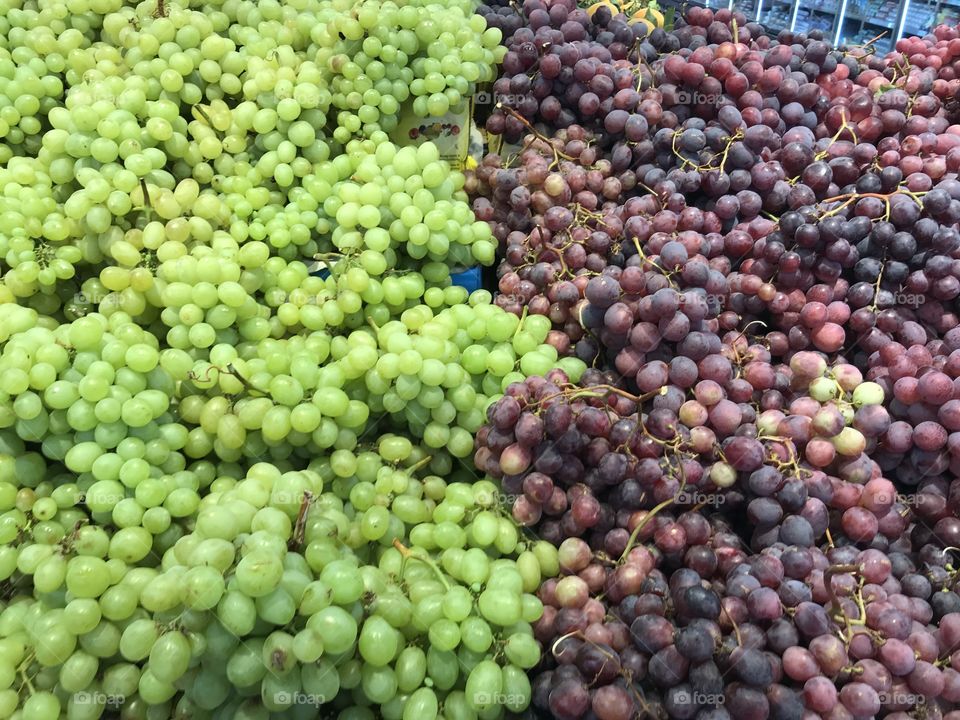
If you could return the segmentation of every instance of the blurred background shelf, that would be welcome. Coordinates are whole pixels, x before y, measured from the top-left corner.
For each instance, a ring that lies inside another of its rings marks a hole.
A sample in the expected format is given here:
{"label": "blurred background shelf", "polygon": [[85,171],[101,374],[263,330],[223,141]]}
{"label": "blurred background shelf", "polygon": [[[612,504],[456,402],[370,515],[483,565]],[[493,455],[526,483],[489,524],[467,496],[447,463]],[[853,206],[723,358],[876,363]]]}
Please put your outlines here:
{"label": "blurred background shelf", "polygon": [[960,24],[960,0],[660,0],[660,5],[679,7],[692,4],[712,8],[732,8],[744,13],[750,21],[759,22],[772,32],[787,30],[806,33],[817,30],[835,45],[856,46],[870,42],[878,53],[883,54],[890,51],[898,39],[911,35],[925,36],[941,23]]}
{"label": "blurred background shelf", "polygon": [[772,31],[778,32],[789,28],[794,14],[794,4],[788,0],[767,0],[761,11],[759,21],[762,25]]}

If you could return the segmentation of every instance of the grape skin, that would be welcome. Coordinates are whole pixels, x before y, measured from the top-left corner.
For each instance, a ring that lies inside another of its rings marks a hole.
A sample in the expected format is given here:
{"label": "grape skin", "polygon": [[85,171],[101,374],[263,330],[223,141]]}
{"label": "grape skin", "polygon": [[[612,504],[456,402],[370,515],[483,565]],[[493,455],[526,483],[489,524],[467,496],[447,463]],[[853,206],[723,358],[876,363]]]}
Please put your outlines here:
{"label": "grape skin", "polygon": [[[629,50],[650,59],[655,82],[644,88],[644,66],[630,112],[642,112],[646,121],[623,165],[614,169],[624,126],[610,104],[599,113],[596,78],[616,76],[600,34],[615,35],[622,21],[602,7],[590,18],[569,4],[526,1],[519,16],[494,2],[480,11],[503,30],[509,50],[497,92],[514,94],[488,119],[487,130],[524,145],[516,164],[489,154],[468,183],[478,218],[487,220],[502,246],[497,303],[515,314],[537,313],[550,319],[552,345],[595,366],[577,384],[557,373],[515,384],[487,415],[474,460],[513,494],[514,517],[561,547],[562,580],[540,588],[546,611],[537,631],[555,657],[534,682],[534,705],[555,715],[582,717],[591,698],[595,715],[630,717],[640,699],[610,710],[605,699],[628,674],[599,682],[583,648],[605,647],[643,681],[644,700],[672,717],[712,717],[689,701],[687,684],[661,694],[655,687],[666,679],[659,654],[674,650],[642,645],[650,630],[623,633],[643,607],[657,608],[679,632],[701,613],[712,619],[714,598],[685,593],[686,572],[721,589],[717,647],[769,646],[775,682],[763,693],[724,680],[715,690],[733,714],[800,716],[860,713],[895,712],[911,686],[936,695],[944,679],[926,668],[909,683],[913,670],[895,650],[913,616],[918,646],[931,636],[930,618],[956,606],[908,568],[921,553],[929,561],[957,534],[951,495],[953,405],[939,412],[934,399],[953,396],[957,277],[947,254],[956,248],[956,157],[939,100],[927,96],[910,122],[899,108],[906,92],[928,93],[957,30],[943,26],[932,39],[900,41],[895,58],[916,52],[919,68],[890,87],[879,87],[889,60],[833,51],[818,34],[771,37],[733,12],[692,9],[676,31],[655,31]],[[832,624],[861,615],[855,579],[860,572],[871,588],[863,594],[869,627],[882,627],[897,686],[870,667],[867,684],[837,675],[846,660],[882,657],[862,633],[848,639],[849,651],[829,637]],[[539,62],[538,105],[523,95],[526,69]],[[912,132],[928,132],[929,160],[921,160]],[[657,553],[654,570],[639,571],[648,546]],[[908,510],[902,494],[917,492],[923,507]],[[566,48],[574,43],[597,60],[577,60]],[[757,344],[742,336],[743,328],[759,325]],[[784,621],[780,604],[803,609]],[[694,636],[684,634],[683,649],[694,654]],[[608,151],[599,163],[585,144]],[[827,532],[840,547],[820,550]],[[539,415],[544,426],[531,433],[524,429]],[[700,86],[712,99],[695,108]],[[753,670],[744,681],[771,683]],[[707,535],[688,532],[704,519]],[[740,543],[761,554],[748,561]],[[916,203],[905,192],[929,192]],[[648,194],[630,196],[642,182]],[[946,81],[935,92],[946,99]]]}
{"label": "grape skin", "polygon": [[[35,48],[10,55],[31,90],[14,87],[19,126],[1,117],[3,285],[0,293],[2,576],[18,594],[0,612],[7,714],[55,718],[85,690],[135,716],[279,714],[299,700],[361,694],[389,718],[522,711],[529,702],[558,716],[622,718],[661,708],[671,716],[779,715],[900,713],[923,696],[950,712],[956,679],[938,663],[954,653],[957,603],[945,547],[960,540],[952,483],[955,375],[957,167],[930,40],[898,45],[917,65],[895,88],[879,87],[884,59],[834,52],[818,37],[768,37],[738,14],[694,9],[676,31],[645,34],[620,18],[527,0],[522,14],[482,13],[509,29],[509,49],[458,5],[438,26],[483,34],[480,79],[500,54],[512,94],[529,90],[515,66],[541,59],[534,42],[561,33],[540,71],[559,78],[569,52],[589,34],[595,57],[568,63],[580,90],[550,96],[534,111],[565,128],[552,143],[537,138],[516,173],[489,157],[469,190],[489,186],[473,223],[458,183],[429,144],[394,152],[371,109],[392,107],[385,91],[353,99],[355,68],[384,49],[366,41],[351,61],[329,55],[377,27],[374,6],[327,5],[316,16],[271,2],[214,12],[79,3],[66,18],[14,10],[0,75],[9,89],[7,49],[46,23]],[[446,264],[493,261],[493,237],[505,247],[497,306],[449,287]],[[463,92],[414,60],[414,113],[439,115]],[[613,89],[629,79],[611,57],[635,52],[652,62],[647,87]],[[382,413],[396,432],[367,448],[364,432]],[[826,217],[815,217],[826,197],[867,194]],[[821,675],[786,667],[790,649],[804,649]],[[309,274],[315,252],[335,252],[327,279]],[[706,111],[690,91],[726,93],[731,101]],[[491,121],[516,140],[528,129],[512,114]],[[387,183],[392,172],[414,178],[408,202]],[[456,461],[473,453],[476,467],[501,482],[478,481]],[[533,526],[551,543],[522,543],[517,525]],[[409,651],[400,629],[426,639],[422,656]],[[403,20],[434,34],[418,4]],[[260,699],[234,697],[233,687],[260,689]],[[911,93],[918,98],[909,116],[896,109]],[[434,60],[455,59],[445,37]],[[628,629],[656,628],[641,645]],[[337,670],[325,654],[351,653]],[[20,687],[19,664],[36,685]],[[97,34],[117,47],[94,49]],[[779,230],[760,211],[779,215]]]}

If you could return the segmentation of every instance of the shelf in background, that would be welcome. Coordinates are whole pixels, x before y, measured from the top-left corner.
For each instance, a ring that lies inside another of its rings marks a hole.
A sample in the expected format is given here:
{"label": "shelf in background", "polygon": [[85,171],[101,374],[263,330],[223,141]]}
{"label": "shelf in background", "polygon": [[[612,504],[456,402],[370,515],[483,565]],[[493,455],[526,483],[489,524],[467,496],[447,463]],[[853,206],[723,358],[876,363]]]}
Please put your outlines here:
{"label": "shelf in background", "polygon": [[[863,33],[850,37],[841,37],[840,44],[848,46],[859,46],[873,39],[874,36],[869,33]],[[892,44],[890,36],[874,41],[873,46],[878,53],[886,53],[892,48]]]}
{"label": "shelf in background", "polygon": [[[829,0],[748,0],[732,0],[747,17],[759,17],[759,22],[774,33],[787,28],[804,33],[817,30],[847,46],[861,45],[881,35],[873,44],[876,51],[882,54],[892,50],[899,37],[910,35],[925,36],[939,23],[960,24],[960,0],[840,0],[836,2]],[[706,0],[710,4],[723,5],[731,0]]]}
{"label": "shelf in background", "polygon": [[833,16],[837,15],[840,3],[832,3],[822,2],[816,5],[803,5],[799,8],[802,10],[829,15]]}
{"label": "shelf in background", "polygon": [[881,22],[871,18],[867,18],[853,13],[849,13],[845,15],[845,20],[852,20],[861,22],[883,28],[892,30],[895,20],[893,20],[886,22]]}

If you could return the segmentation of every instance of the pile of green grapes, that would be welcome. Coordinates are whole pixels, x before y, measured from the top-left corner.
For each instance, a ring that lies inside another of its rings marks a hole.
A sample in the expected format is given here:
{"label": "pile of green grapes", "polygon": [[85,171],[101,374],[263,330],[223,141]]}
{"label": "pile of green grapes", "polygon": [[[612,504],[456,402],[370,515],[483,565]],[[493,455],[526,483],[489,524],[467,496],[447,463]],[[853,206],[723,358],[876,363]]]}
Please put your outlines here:
{"label": "pile of green grapes", "polygon": [[[318,251],[371,250],[349,261],[371,275],[419,271],[416,260],[459,266],[493,262],[494,246],[484,225],[474,224],[461,191],[463,181],[438,162],[436,148],[419,147],[413,155],[388,151],[390,122],[369,121],[367,109],[392,110],[388,117],[421,110],[419,99],[435,110],[471,94],[477,81],[493,78],[500,34],[462,3],[431,4],[368,0],[359,8],[344,0],[295,2],[227,2],[214,7],[150,0],[135,6],[74,2],[83,14],[44,6],[12,8],[0,24],[0,232],[0,300],[24,299],[46,315],[61,311],[79,295],[96,307],[111,293],[144,293],[159,265],[231,237],[238,245],[264,241],[273,257],[312,264]],[[389,202],[389,194],[408,194],[411,209],[401,218],[401,198]],[[433,269],[427,284],[449,285],[449,280]],[[354,187],[350,173],[378,180]],[[93,278],[103,287],[91,293],[79,286]],[[352,119],[366,117],[359,139]],[[354,247],[356,227],[370,232]],[[136,300],[125,296],[125,309],[136,310]]]}
{"label": "pile of green grapes", "polygon": [[495,66],[507,54],[498,28],[487,28],[484,18],[474,13],[473,4],[462,0],[417,0],[409,3],[378,0],[336,0],[331,10],[317,19],[326,21],[312,30],[311,37],[319,48],[318,61],[327,70],[338,126],[333,135],[336,140],[345,141],[354,133],[370,134],[380,129],[389,131],[395,128],[401,104],[411,97],[413,114],[420,117],[442,116],[451,111],[462,112],[477,83],[495,80]]}
{"label": "pile of green grapes", "polygon": [[343,720],[489,720],[526,709],[532,694],[527,674],[544,652],[531,631],[543,611],[536,589],[559,571],[556,548],[522,535],[496,485],[477,479],[470,457],[488,407],[510,383],[559,365],[575,380],[586,368],[547,345],[548,319],[515,317],[491,304],[490,293],[455,287],[450,271],[494,262],[496,244],[486,223],[476,222],[463,193],[463,180],[429,143],[409,148],[390,136],[400,116],[438,115],[463,108],[478,82],[490,80],[504,51],[469,3],[413,0],[149,1],[132,5],[113,0],[0,0],[0,720],[337,717]]}
{"label": "pile of green grapes", "polygon": [[436,717],[440,709],[449,718],[497,717],[526,708],[532,691],[525,671],[536,665],[542,653],[530,627],[544,609],[534,593],[543,579],[559,573],[557,550],[548,543],[524,540],[500,502],[496,486],[453,469],[451,457],[387,433],[352,451],[340,449],[296,471],[283,463],[254,462],[245,473],[224,474],[211,482],[188,524],[166,518],[167,529],[159,533],[153,514],[168,502],[138,514],[117,502],[111,524],[84,512],[84,494],[70,483],[26,493],[7,480],[0,483],[4,528],[21,525],[0,550],[0,575],[33,591],[14,597],[0,614],[0,712],[6,718],[96,718],[109,711],[124,717],[315,717],[321,706],[346,720],[380,717],[405,720]]}

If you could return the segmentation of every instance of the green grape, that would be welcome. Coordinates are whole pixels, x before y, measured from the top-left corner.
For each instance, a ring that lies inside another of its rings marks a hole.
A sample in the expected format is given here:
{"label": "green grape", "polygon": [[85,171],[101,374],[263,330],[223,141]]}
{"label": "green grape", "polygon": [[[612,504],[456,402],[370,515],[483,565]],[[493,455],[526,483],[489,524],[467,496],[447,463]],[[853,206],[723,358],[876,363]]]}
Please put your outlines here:
{"label": "green grape", "polygon": [[437,717],[439,705],[436,693],[430,688],[423,687],[415,691],[407,700],[403,710],[403,720],[415,720],[421,718],[428,720],[433,720]]}
{"label": "green grape", "polygon": [[357,639],[357,622],[351,615],[341,608],[336,606],[328,606],[309,618],[307,626],[317,630],[321,637],[326,651],[333,654],[339,654],[347,651]]}
{"label": "green grape", "polygon": [[502,671],[502,689],[504,701],[504,705],[509,712],[520,713],[527,709],[532,699],[532,688],[528,677],[524,670],[513,665],[505,665]]}
{"label": "green grape", "polygon": [[401,692],[408,693],[413,691],[420,687],[426,675],[427,667],[427,657],[421,648],[410,646],[402,650],[398,656],[394,667],[398,683],[398,688]]}
{"label": "green grape", "polygon": [[361,685],[364,695],[371,701],[378,704],[384,704],[390,701],[396,693],[398,688],[397,679],[393,669],[389,667],[379,667],[364,663],[361,670]]}
{"label": "green grape", "polygon": [[430,642],[440,650],[447,651],[453,650],[460,644],[461,638],[460,628],[457,623],[449,619],[443,618],[431,624],[429,628],[428,635]]}
{"label": "green grape", "polygon": [[236,570],[236,578],[240,591],[251,597],[261,597],[272,591],[279,583],[283,570],[282,565],[277,558],[264,552],[254,552],[243,558],[238,564]]}
{"label": "green grape", "polygon": [[488,621],[506,627],[514,624],[521,619],[522,606],[520,597],[506,591],[493,590],[487,589],[478,597],[478,606],[481,613]]}
{"label": "green grape", "polygon": [[76,598],[95,598],[102,594],[110,584],[110,575],[105,562],[97,557],[82,556],[73,558],[68,562],[65,577],[66,587]]}
{"label": "green grape", "polygon": [[163,633],[150,650],[149,659],[149,670],[158,681],[172,683],[185,673],[189,664],[191,655],[190,643],[183,633],[175,631]]}
{"label": "green grape", "polygon": [[224,579],[221,571],[209,566],[198,566],[187,571],[183,578],[183,602],[186,607],[198,610],[206,610],[216,607],[224,593]]}
{"label": "green grape", "polygon": [[441,651],[431,646],[427,652],[427,675],[436,687],[442,690],[450,690],[455,684],[460,674],[460,666],[456,654],[450,651]]}
{"label": "green grape", "polygon": [[146,619],[139,619],[134,621],[124,629],[120,641],[119,649],[124,658],[131,661],[138,661],[147,658],[159,636],[159,630],[154,621]]}
{"label": "green grape", "polygon": [[313,628],[306,628],[298,633],[294,638],[292,649],[295,656],[298,661],[304,664],[314,663],[320,658],[324,651],[324,646],[319,631]]}
{"label": "green grape", "polygon": [[486,652],[491,646],[494,639],[492,630],[487,622],[481,618],[473,616],[465,619],[461,622],[460,632],[463,645],[474,652]]}
{"label": "green grape", "polygon": [[60,717],[61,705],[56,695],[52,693],[44,691],[39,691],[31,694],[26,700],[23,705],[23,716],[38,720],[56,720]]}
{"label": "green grape", "polygon": [[[124,718],[315,716],[319,704],[335,702],[343,720],[478,717],[463,689],[499,692],[481,669],[496,641],[505,689],[527,703],[531,692],[515,673],[531,663],[529,627],[544,610],[534,594],[541,579],[559,573],[557,554],[535,549],[498,565],[523,549],[516,527],[480,502],[463,478],[490,400],[521,375],[559,366],[581,374],[587,366],[544,345],[552,323],[542,315],[518,319],[494,306],[489,292],[469,294],[450,283],[453,270],[495,262],[499,242],[466,202],[466,177],[450,168],[432,142],[392,143],[400,116],[462,114],[478,83],[493,81],[502,38],[467,2],[277,4],[121,8],[114,0],[72,0],[66,7],[13,5],[0,16],[0,230],[0,579],[31,578],[0,614],[0,648],[13,669],[32,656],[31,688],[0,692],[0,717],[90,719],[119,712]],[[80,703],[79,692],[126,700]],[[395,432],[370,437],[381,421]],[[312,275],[319,257],[328,276]]]}
{"label": "green grape", "polygon": [[467,677],[465,692],[467,703],[476,711],[486,710],[499,703],[499,699],[503,693],[503,678],[501,669],[494,661],[484,660],[476,665]]}
{"label": "green grape", "polygon": [[99,669],[99,659],[82,651],[76,651],[61,667],[59,673],[60,686],[68,692],[77,693],[89,686],[93,681]]}
{"label": "green grape", "polygon": [[359,635],[358,650],[365,661],[371,665],[381,668],[391,662],[397,653],[399,642],[398,632],[385,620],[379,616],[375,615],[366,620]]}
{"label": "green grape", "polygon": [[514,634],[508,638],[504,648],[505,655],[510,662],[519,667],[526,669],[532,668],[540,661],[540,649],[538,644],[534,638],[528,635]]}

